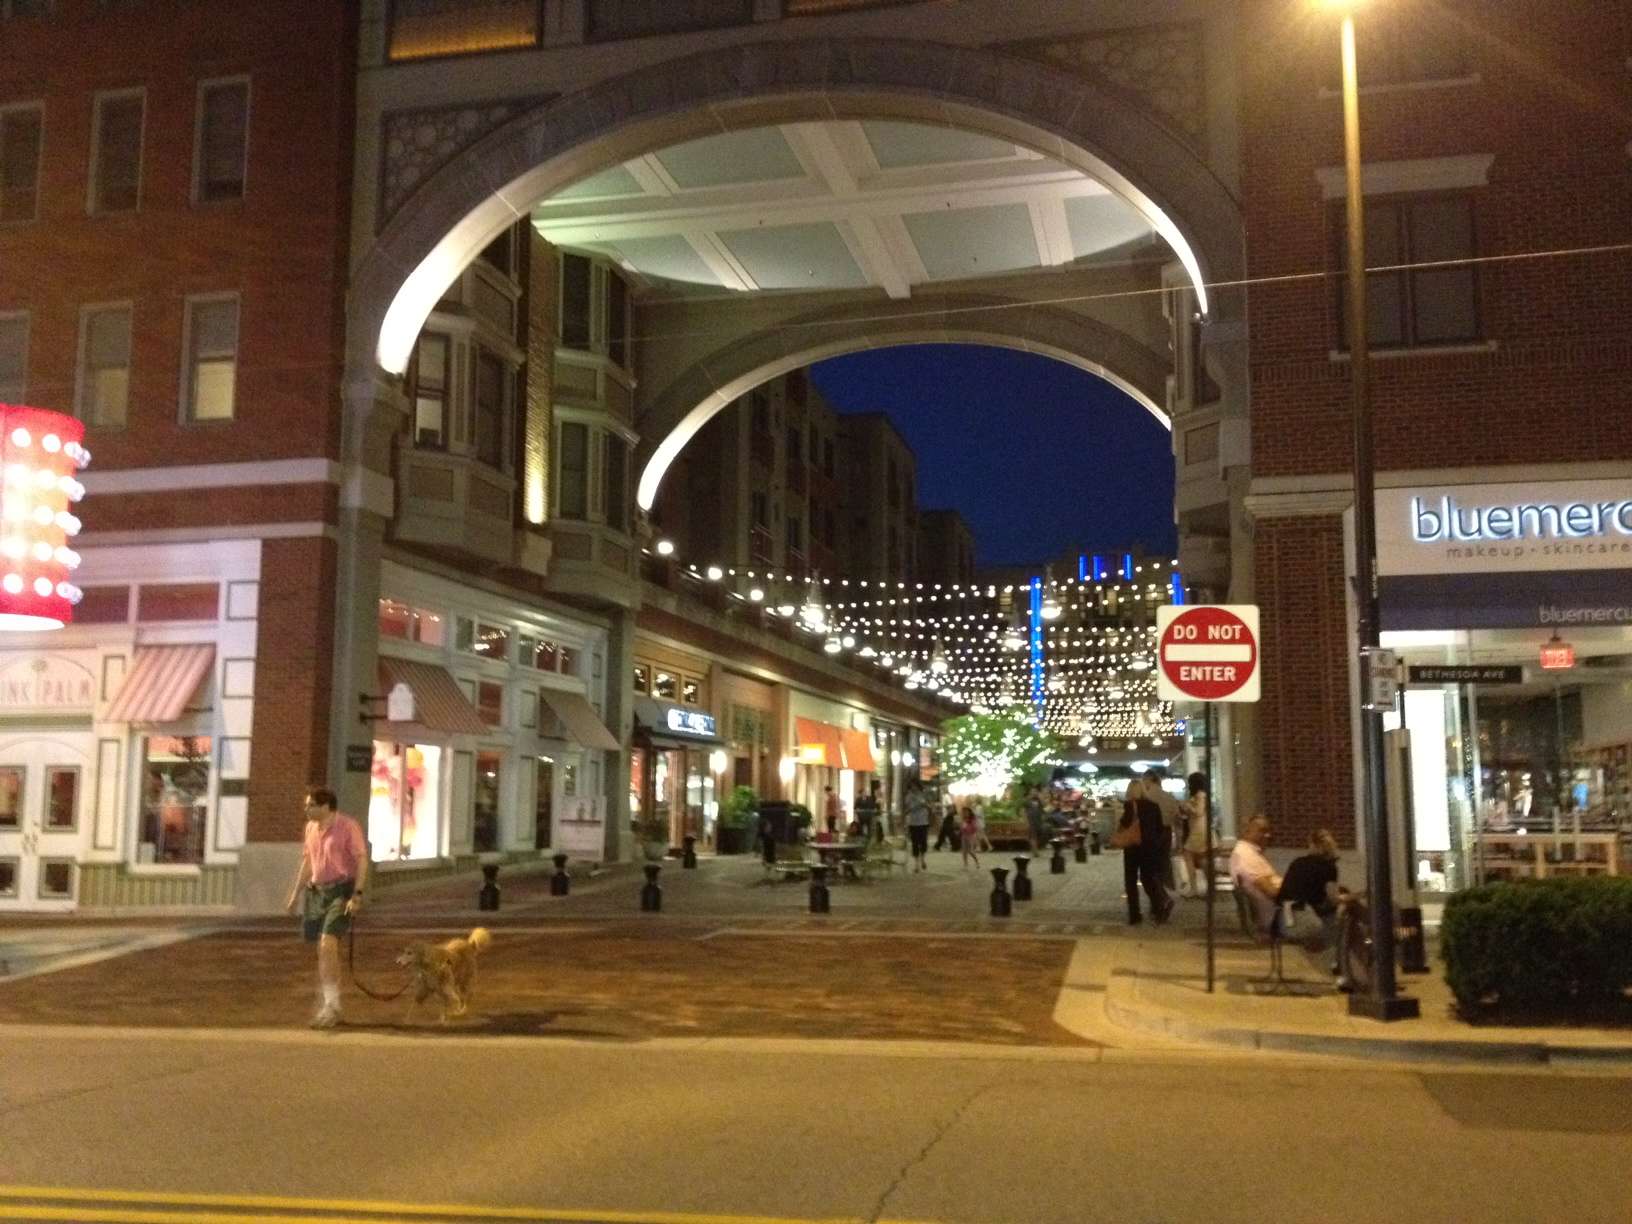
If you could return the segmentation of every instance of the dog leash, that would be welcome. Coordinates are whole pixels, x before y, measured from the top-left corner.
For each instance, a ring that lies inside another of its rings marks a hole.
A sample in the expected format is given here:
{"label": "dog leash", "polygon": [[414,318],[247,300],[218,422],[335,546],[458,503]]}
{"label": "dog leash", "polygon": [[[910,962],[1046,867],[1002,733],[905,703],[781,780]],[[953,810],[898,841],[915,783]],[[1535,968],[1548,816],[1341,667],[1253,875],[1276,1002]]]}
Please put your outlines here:
{"label": "dog leash", "polygon": [[353,984],[367,996],[379,1002],[391,1002],[402,996],[413,983],[411,975],[398,990],[390,994],[380,994],[371,989],[358,978],[355,969],[355,937],[358,923],[354,914],[347,933],[347,969]]}

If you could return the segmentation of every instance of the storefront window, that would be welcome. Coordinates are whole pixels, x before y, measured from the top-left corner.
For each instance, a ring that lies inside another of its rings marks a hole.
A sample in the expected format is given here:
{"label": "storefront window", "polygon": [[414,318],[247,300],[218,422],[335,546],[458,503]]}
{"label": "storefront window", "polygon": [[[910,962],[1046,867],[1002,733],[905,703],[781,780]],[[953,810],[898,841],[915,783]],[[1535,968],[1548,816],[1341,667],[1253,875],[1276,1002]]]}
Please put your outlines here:
{"label": "storefront window", "polygon": [[519,652],[519,662],[523,665],[537,670],[553,672],[559,669],[559,649],[554,642],[528,635],[521,635],[518,640]]}
{"label": "storefront window", "polygon": [[76,826],[79,785],[79,769],[69,766],[47,768],[46,775],[47,806],[45,816],[47,830],[70,830]]}
{"label": "storefront window", "polygon": [[502,723],[504,685],[498,682],[482,681],[477,684],[476,705],[477,711],[483,722],[491,727],[499,727]]}
{"label": "storefront window", "polygon": [[156,735],[142,741],[142,785],[137,862],[198,864],[203,862],[207,822],[209,777],[213,742],[210,736],[169,737]]}
{"label": "storefront window", "polygon": [[579,651],[563,646],[558,649],[557,655],[558,669],[562,675],[575,676],[579,674]]}
{"label": "storefront window", "polygon": [[502,661],[508,660],[510,632],[507,628],[481,623],[477,623],[471,651],[486,658]]}
{"label": "storefront window", "polygon": [[501,780],[501,755],[495,752],[482,752],[477,755],[474,799],[473,806],[473,848],[478,853],[496,851],[499,847],[499,827]]}
{"label": "storefront window", "polygon": [[552,760],[540,757],[536,762],[534,817],[535,833],[535,846],[541,849],[553,846],[553,802],[554,764]]}
{"label": "storefront window", "polygon": [[380,636],[432,645],[442,645],[445,634],[445,621],[438,614],[391,599],[380,599],[379,604],[379,632]]}
{"label": "storefront window", "polygon": [[687,676],[682,682],[681,691],[683,704],[696,705],[700,703],[700,684],[698,680]]}
{"label": "storefront window", "polygon": [[675,700],[678,694],[679,678],[672,673],[660,669],[655,673],[652,691],[653,695],[664,700]]}
{"label": "storefront window", "polygon": [[12,767],[0,768],[0,828],[14,829],[20,826],[24,773],[23,769]]}
{"label": "storefront window", "polygon": [[647,694],[650,690],[650,670],[646,665],[637,663],[633,669],[633,683],[634,691],[639,694]]}
{"label": "storefront window", "polygon": [[437,858],[439,851],[439,803],[442,748],[430,745],[406,745],[376,740],[373,744],[373,759],[367,833],[375,859],[383,861]]}

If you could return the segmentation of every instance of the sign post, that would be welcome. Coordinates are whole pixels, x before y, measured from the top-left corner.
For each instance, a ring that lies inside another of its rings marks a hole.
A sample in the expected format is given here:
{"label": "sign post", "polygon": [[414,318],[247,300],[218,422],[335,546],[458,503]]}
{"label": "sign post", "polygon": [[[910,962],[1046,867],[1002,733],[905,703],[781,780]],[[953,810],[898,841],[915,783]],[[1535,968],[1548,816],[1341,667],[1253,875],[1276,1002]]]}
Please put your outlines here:
{"label": "sign post", "polygon": [[1256,702],[1260,695],[1259,611],[1256,605],[1168,605],[1157,609],[1158,698],[1165,701],[1200,701],[1208,703],[1204,745],[1209,791],[1205,834],[1206,914],[1206,981],[1209,994],[1215,990],[1215,905],[1216,895],[1212,819],[1216,786],[1212,771],[1216,704],[1226,702]]}

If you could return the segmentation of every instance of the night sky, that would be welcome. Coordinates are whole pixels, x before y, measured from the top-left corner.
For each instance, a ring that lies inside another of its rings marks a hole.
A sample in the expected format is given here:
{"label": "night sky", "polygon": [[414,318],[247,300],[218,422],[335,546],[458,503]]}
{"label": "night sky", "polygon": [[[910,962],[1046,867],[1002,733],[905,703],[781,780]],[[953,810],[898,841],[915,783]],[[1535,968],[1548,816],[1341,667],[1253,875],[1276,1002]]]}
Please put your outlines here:
{"label": "night sky", "polygon": [[867,351],[818,363],[810,371],[817,388],[839,413],[886,411],[916,452],[920,509],[959,509],[975,534],[979,565],[1036,564],[1065,554],[1120,551],[1138,545],[1160,555],[1170,555],[1177,542],[1173,522],[1174,472],[1168,433],[1143,407],[1107,382],[1056,360],[1001,348],[966,345],[915,345]]}

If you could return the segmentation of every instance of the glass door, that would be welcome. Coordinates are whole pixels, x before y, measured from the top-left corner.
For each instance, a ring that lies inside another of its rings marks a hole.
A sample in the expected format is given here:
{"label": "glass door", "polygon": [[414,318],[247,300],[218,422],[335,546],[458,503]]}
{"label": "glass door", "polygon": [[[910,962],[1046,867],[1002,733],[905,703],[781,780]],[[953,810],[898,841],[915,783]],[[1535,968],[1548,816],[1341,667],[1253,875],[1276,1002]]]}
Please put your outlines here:
{"label": "glass door", "polygon": [[76,901],[84,770],[82,755],[70,746],[56,741],[31,740],[0,750],[0,909],[40,911],[72,909]]}

